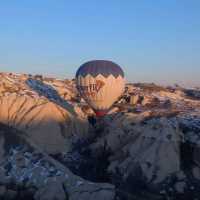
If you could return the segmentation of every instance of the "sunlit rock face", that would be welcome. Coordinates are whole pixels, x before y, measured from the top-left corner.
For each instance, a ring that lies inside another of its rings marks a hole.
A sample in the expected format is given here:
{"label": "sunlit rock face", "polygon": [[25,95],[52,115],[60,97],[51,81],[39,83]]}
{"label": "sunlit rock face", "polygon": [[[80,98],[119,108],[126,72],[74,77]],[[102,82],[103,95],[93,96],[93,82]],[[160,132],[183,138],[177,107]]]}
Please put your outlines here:
{"label": "sunlit rock face", "polygon": [[[88,132],[88,123],[84,114],[78,106],[69,101],[73,99],[76,94],[71,82],[67,85],[61,81],[52,81],[47,84],[47,81],[41,82],[43,81],[31,78],[24,75],[12,75],[2,74],[0,85],[1,90],[0,105],[0,122],[4,123],[24,131],[35,142],[45,151],[53,154],[66,151],[70,148],[69,144],[66,138],[74,135],[85,136]],[[57,91],[53,88],[57,88]]]}

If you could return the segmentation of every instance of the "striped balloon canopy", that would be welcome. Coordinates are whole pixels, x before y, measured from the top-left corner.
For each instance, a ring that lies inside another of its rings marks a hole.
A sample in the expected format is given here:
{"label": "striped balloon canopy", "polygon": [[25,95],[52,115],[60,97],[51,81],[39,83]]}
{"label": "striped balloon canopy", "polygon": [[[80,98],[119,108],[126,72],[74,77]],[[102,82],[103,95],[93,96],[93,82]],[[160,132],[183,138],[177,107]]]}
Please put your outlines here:
{"label": "striped balloon canopy", "polygon": [[81,65],[76,74],[76,80],[77,88],[80,94],[83,98],[93,109],[97,116],[105,116],[115,101],[122,95],[124,91],[125,85],[124,73],[120,66],[111,61],[101,60],[95,60],[91,61],[85,63]]}

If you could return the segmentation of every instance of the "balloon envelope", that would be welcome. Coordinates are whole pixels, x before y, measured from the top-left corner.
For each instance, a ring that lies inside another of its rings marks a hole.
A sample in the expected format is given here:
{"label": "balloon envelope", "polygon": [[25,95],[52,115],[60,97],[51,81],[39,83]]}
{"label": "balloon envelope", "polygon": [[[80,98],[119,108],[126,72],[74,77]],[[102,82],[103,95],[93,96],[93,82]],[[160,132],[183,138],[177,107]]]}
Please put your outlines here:
{"label": "balloon envelope", "polygon": [[97,116],[101,116],[105,115],[116,100],[121,96],[124,91],[125,84],[124,73],[120,66],[110,61],[100,60],[93,60],[95,61],[90,61],[82,65],[78,70],[76,74],[76,80],[77,88],[80,94],[88,104],[92,107],[95,112]]}

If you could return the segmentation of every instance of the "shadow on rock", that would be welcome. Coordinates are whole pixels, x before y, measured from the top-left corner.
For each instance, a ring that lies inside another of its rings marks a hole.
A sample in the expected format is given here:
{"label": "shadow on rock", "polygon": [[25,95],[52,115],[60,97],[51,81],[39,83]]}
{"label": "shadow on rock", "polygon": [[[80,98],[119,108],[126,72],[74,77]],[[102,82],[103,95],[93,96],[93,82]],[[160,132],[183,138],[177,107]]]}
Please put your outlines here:
{"label": "shadow on rock", "polygon": [[38,95],[46,97],[48,100],[60,106],[68,111],[72,114],[76,116],[77,116],[76,111],[75,113],[74,109],[73,105],[72,105],[62,98],[60,96],[56,90],[51,86],[42,82],[42,81],[29,78],[30,79],[27,79],[26,83],[30,88],[36,92],[37,92]]}

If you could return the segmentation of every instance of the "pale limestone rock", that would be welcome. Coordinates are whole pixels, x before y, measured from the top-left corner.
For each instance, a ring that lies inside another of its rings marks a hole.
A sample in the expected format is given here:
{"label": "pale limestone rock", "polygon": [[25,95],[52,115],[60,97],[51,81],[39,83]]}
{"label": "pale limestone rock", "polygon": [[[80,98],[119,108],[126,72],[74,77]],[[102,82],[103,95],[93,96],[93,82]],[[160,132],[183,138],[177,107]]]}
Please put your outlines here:
{"label": "pale limestone rock", "polygon": [[88,125],[87,121],[82,118],[79,118],[70,113],[69,111],[52,102],[50,102],[46,99],[42,98],[37,99],[27,96],[10,95],[6,97],[1,97],[0,102],[0,121],[4,123],[12,126],[27,133],[30,137],[32,139],[46,151],[50,153],[54,153],[66,151],[70,148],[67,143],[66,139],[67,137],[75,134],[82,135],[87,135]]}

